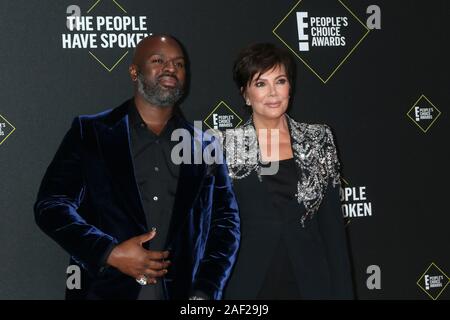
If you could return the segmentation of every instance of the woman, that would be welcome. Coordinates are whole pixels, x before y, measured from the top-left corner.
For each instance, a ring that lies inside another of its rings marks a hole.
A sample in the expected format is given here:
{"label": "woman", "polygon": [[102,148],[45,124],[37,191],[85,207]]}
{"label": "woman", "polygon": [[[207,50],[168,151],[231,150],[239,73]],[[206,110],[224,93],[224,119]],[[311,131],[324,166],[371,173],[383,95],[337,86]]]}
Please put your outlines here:
{"label": "woman", "polygon": [[293,82],[294,66],[289,53],[270,44],[255,44],[243,50],[234,64],[234,79],[252,115],[244,125],[226,133],[225,146],[227,161],[239,205],[241,217],[241,244],[237,260],[225,292],[225,299],[353,299],[352,283],[339,195],[340,185],[339,164],[331,131],[327,125],[298,123],[286,114]]}

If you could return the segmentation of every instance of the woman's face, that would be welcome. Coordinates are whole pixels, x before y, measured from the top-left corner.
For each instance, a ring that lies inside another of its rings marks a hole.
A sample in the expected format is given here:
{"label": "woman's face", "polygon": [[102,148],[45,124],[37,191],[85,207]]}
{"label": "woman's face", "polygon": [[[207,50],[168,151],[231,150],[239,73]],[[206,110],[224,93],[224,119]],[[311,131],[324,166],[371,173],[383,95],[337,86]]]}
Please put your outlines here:
{"label": "woman's face", "polygon": [[288,107],[289,101],[290,84],[284,66],[276,66],[276,67],[264,73],[258,78],[258,74],[256,74],[246,88],[243,94],[246,104],[250,104],[253,111],[253,116],[259,117],[261,119],[276,119],[281,117],[286,111]]}

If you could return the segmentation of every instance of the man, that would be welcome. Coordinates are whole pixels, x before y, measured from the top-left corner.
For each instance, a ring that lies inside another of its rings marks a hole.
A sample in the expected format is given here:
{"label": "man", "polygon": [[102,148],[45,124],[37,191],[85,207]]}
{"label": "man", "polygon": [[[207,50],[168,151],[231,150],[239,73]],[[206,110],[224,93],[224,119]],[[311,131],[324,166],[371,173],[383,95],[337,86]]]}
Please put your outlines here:
{"label": "man", "polygon": [[[71,263],[81,267],[82,289],[66,290],[66,299],[219,299],[235,259],[240,237],[238,209],[225,164],[175,164],[171,159],[171,151],[175,143],[170,139],[174,130],[188,130],[192,145],[198,142],[193,127],[182,118],[175,105],[183,95],[186,75],[186,58],[179,43],[171,36],[150,36],[141,41],[137,47],[129,72],[134,85],[134,98],[114,109],[96,115],[77,117],[65,137],[43,179],[35,206],[35,219],[40,228],[71,254]],[[200,142],[203,150],[209,143]]]}

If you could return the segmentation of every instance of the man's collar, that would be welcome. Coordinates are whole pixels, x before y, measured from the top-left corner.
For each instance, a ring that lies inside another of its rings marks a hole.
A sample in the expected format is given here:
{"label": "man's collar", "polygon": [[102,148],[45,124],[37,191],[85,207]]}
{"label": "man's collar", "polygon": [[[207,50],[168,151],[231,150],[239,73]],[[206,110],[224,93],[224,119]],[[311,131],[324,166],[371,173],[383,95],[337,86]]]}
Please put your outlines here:
{"label": "man's collar", "polygon": [[[134,99],[131,99],[129,105],[128,113],[129,117],[129,123],[131,128],[147,127],[146,123],[142,118],[134,102]],[[167,132],[171,134],[173,130],[180,126],[180,115],[176,111],[176,107],[175,107],[161,134],[162,134]]]}

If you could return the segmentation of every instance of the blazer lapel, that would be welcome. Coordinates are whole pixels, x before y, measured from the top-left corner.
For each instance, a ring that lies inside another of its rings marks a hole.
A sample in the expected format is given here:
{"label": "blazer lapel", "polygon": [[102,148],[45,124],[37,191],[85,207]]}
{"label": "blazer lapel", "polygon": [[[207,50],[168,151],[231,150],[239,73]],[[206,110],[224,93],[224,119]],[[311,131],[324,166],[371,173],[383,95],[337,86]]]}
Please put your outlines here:
{"label": "blazer lapel", "polygon": [[[184,224],[187,223],[188,218],[197,198],[200,194],[204,177],[206,173],[206,166],[204,163],[200,164],[186,164],[182,163],[180,166],[177,188],[174,205],[166,243],[166,247],[169,251],[176,241],[177,237],[182,234],[181,230]],[[185,128],[191,133],[191,159],[193,162],[194,156],[194,138],[202,138],[201,132],[199,137],[195,137],[193,133],[193,129],[186,124]],[[201,140],[199,146],[202,147]]]}
{"label": "blazer lapel", "polygon": [[147,230],[145,215],[140,195],[135,176],[132,156],[130,146],[129,127],[127,109],[125,106],[120,106],[117,112],[121,113],[118,120],[108,124],[100,123],[97,125],[99,136],[99,142],[105,161],[110,173],[117,195],[122,198],[122,202],[130,214],[141,227],[143,230]]}

